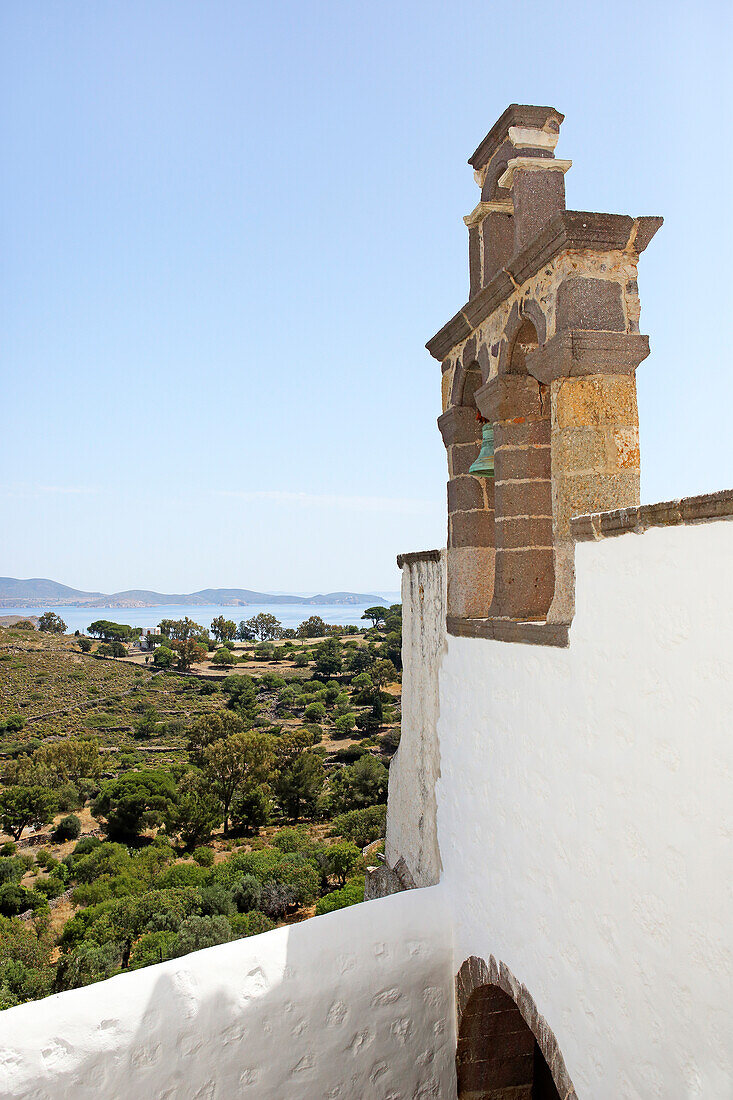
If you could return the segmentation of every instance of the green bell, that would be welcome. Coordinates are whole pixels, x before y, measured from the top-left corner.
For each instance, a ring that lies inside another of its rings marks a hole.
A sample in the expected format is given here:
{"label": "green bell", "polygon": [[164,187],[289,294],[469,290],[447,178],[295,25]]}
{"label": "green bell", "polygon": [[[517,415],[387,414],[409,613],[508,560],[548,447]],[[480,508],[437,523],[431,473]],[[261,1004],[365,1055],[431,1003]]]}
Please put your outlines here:
{"label": "green bell", "polygon": [[489,423],[484,423],[482,429],[482,443],[480,451],[476,459],[469,469],[469,473],[475,476],[484,477],[494,477],[494,435],[493,424]]}

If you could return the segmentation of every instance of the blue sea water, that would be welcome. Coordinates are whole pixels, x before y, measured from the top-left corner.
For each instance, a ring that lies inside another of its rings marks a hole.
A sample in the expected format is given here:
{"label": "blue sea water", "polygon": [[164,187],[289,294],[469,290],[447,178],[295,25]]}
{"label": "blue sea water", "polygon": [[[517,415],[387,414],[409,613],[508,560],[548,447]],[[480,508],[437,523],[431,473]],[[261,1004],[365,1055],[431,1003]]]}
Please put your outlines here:
{"label": "blue sea water", "polygon": [[[271,613],[279,620],[284,628],[293,628],[312,615],[319,615],[329,624],[366,626],[370,625],[361,618],[367,604],[343,605],[263,604],[241,606],[191,605],[132,608],[76,607],[40,605],[36,607],[0,607],[0,615],[38,616],[51,609],[65,621],[69,633],[79,630],[84,633],[93,621],[103,619],[126,624],[133,627],[155,627],[163,619],[181,619],[187,616],[208,629],[213,619],[221,615],[238,623],[261,612]],[[385,593],[385,606],[399,601],[399,593]]]}

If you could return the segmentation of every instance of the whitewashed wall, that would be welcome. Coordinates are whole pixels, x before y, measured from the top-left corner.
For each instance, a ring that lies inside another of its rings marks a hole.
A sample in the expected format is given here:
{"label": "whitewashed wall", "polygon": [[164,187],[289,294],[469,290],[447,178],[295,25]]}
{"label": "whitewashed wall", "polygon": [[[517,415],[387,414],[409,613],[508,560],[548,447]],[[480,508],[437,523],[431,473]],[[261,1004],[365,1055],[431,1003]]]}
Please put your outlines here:
{"label": "whitewashed wall", "polygon": [[445,551],[440,561],[427,560],[405,561],[402,572],[403,640],[403,680],[400,745],[390,765],[387,826],[385,852],[388,867],[395,867],[403,858],[414,884],[420,887],[438,883],[440,875],[440,857],[437,836],[435,786],[440,769],[437,730],[439,711],[439,670],[445,649]]}
{"label": "whitewashed wall", "polygon": [[733,522],[652,529],[576,546],[576,613],[567,650],[451,637],[441,670],[439,733],[438,828],[444,885],[453,911],[457,966],[469,955],[500,959],[527,987],[554,1032],[580,1100],[729,1100],[733,1091]]}
{"label": "whitewashed wall", "polygon": [[218,947],[0,1013],[0,1097],[9,1100],[228,1100],[234,1097],[262,1100],[412,1100],[455,1095],[452,952],[439,887],[425,892],[407,892]]}

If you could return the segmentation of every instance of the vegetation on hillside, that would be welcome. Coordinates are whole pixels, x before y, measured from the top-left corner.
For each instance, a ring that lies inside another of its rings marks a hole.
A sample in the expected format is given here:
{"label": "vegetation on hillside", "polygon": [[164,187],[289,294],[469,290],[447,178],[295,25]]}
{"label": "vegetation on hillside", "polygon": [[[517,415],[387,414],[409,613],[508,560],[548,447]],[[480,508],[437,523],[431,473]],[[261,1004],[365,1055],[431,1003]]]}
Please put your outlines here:
{"label": "vegetation on hillside", "polygon": [[0,631],[0,826],[7,840],[0,839],[0,1007],[7,1007],[201,948],[349,905],[363,899],[364,848],[384,835],[389,760],[399,741],[401,608],[369,608],[370,627],[336,628],[314,615],[295,630],[284,630],[272,615],[260,615],[238,624],[219,616],[209,633],[191,620],[163,620],[152,651],[138,649],[139,629],[98,620],[89,629],[95,637],[62,635],[49,619],[43,632],[16,627]]}

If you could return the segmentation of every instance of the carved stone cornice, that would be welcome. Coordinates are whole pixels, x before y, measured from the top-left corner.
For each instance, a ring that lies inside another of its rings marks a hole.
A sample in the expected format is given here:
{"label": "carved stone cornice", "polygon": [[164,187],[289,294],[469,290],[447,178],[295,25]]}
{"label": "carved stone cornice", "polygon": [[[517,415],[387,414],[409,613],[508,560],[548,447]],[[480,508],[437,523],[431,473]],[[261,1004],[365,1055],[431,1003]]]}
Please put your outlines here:
{"label": "carved stone cornice", "polygon": [[480,291],[426,343],[426,348],[436,360],[444,360],[456,345],[464,340],[512,294],[545,265],[561,253],[571,250],[585,250],[594,252],[627,251],[638,255],[645,249],[663,222],[662,217],[646,216],[635,218],[631,216],[577,211],[564,211],[554,217],[528,246],[512,258],[504,270],[498,273],[487,287]]}

